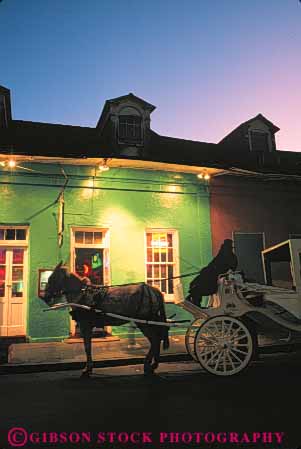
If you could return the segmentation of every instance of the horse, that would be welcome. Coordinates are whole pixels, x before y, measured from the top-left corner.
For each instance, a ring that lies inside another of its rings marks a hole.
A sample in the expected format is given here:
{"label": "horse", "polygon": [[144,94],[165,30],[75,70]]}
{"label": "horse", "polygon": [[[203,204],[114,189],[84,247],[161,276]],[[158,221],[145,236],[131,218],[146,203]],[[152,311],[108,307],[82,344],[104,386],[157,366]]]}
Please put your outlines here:
{"label": "horse", "polygon": [[[93,371],[92,348],[92,331],[94,327],[103,327],[107,325],[119,326],[126,323],[126,321],[108,317],[105,313],[113,313],[131,318],[166,323],[166,315],[163,295],[160,290],[145,283],[123,285],[119,286],[102,287],[92,286],[88,278],[80,278],[76,273],[70,273],[61,261],[49,277],[44,294],[41,298],[50,306],[55,305],[58,299],[65,295],[67,302],[90,306],[92,310],[85,310],[78,308],[72,308],[71,317],[76,321],[79,326],[81,335],[83,339],[86,357],[86,364],[81,377],[90,377]],[[137,326],[150,343],[150,347],[144,361],[144,375],[154,375],[159,365],[161,340],[163,344],[163,349],[169,348],[168,326],[137,323]],[[99,314],[92,309],[100,309],[103,313]]]}

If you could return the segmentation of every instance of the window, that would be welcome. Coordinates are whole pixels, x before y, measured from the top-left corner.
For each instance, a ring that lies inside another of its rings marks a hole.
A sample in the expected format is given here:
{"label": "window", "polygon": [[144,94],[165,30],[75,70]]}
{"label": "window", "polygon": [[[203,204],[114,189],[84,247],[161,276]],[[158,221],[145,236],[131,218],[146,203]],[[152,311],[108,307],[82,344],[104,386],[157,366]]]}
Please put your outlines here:
{"label": "window", "polygon": [[78,228],[73,228],[72,239],[72,255],[73,253],[72,263],[74,271],[81,276],[84,276],[89,278],[93,284],[102,285],[110,283],[109,262],[108,229]]}
{"label": "window", "polygon": [[4,244],[8,245],[9,244],[23,244],[27,243],[28,237],[28,228],[26,227],[19,227],[21,226],[14,227],[10,226],[2,227],[1,225],[0,230],[0,244]]}
{"label": "window", "polygon": [[251,145],[251,149],[252,151],[261,152],[265,152],[269,151],[269,137],[268,133],[264,132],[256,131],[251,131],[250,133]]}
{"label": "window", "polygon": [[146,233],[146,282],[150,285],[157,287],[165,294],[165,299],[170,299],[171,301],[174,297],[174,282],[173,277],[178,275],[177,239],[177,235],[176,231],[168,230],[148,230]]}
{"label": "window", "polygon": [[126,115],[119,115],[119,140],[126,142],[132,142],[134,143],[142,141],[142,125],[140,116]]}

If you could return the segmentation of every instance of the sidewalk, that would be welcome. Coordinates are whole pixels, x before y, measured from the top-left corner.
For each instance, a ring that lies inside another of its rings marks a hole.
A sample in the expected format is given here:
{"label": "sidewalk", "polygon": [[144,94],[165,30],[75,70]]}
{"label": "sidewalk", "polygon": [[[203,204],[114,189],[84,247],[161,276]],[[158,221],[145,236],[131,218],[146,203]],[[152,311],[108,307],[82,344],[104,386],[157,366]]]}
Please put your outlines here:
{"label": "sidewalk", "polygon": [[[8,358],[8,363],[0,364],[0,374],[66,370],[75,369],[82,369],[85,361],[84,347],[81,339],[77,339],[72,342],[26,343],[13,344],[9,347]],[[138,338],[134,340],[125,339],[121,339],[114,337],[93,339],[93,359],[96,367],[117,366],[142,363],[149,347],[147,340],[143,338]],[[168,350],[161,351],[161,361],[179,361],[192,360],[185,349],[185,337],[183,336],[170,336],[170,346]]]}

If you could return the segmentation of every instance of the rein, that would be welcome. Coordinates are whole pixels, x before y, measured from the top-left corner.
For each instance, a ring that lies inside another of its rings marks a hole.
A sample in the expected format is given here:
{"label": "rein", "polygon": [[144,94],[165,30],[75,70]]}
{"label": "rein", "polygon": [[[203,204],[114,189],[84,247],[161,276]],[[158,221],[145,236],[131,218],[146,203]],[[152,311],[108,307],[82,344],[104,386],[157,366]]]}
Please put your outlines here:
{"label": "rein", "polygon": [[[87,284],[78,290],[72,290],[62,289],[54,293],[54,297],[58,297],[60,296],[75,293],[73,294],[80,293],[85,294],[89,289],[93,290],[93,289],[98,291],[102,296],[106,293],[108,288],[113,287],[119,287],[133,285],[145,284],[145,281],[139,281],[137,282],[133,282],[121,284],[102,285],[100,284]],[[181,275],[165,278],[160,279],[162,280],[166,280],[166,281],[175,279],[179,279],[192,276],[201,272],[199,271],[194,271],[196,272],[192,272]]]}
{"label": "rein", "polygon": [[[85,290],[90,287],[97,289],[103,288],[106,289],[110,287],[117,287],[133,285],[145,284],[145,281],[137,281],[139,282],[134,282],[119,284],[104,285],[98,284],[94,284],[86,285],[84,289],[82,290]],[[165,278],[160,279],[160,281],[166,281],[170,280],[183,278],[195,275],[200,273],[200,269],[199,271],[192,272],[185,274],[171,277]]]}

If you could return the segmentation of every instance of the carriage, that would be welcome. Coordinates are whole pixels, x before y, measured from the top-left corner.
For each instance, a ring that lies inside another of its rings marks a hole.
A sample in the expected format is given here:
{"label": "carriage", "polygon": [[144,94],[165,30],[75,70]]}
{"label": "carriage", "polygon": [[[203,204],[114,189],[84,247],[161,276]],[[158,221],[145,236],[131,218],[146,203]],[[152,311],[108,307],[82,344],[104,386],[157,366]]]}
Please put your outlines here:
{"label": "carriage", "polygon": [[231,376],[239,373],[248,367],[251,361],[257,358],[259,353],[273,353],[301,348],[301,239],[295,239],[286,241],[261,252],[265,278],[265,284],[260,284],[253,282],[245,282],[240,272],[229,272],[218,277],[218,293],[214,295],[208,308],[202,310],[186,300],[180,304],[183,308],[193,314],[195,319],[188,329],[186,335],[186,347],[189,354],[209,373],[219,376]]}
{"label": "carriage", "polygon": [[[226,273],[219,276],[217,293],[210,298],[210,302],[206,308],[201,308],[182,298],[176,304],[192,314],[194,318],[189,323],[185,338],[187,352],[208,372],[217,376],[230,376],[238,374],[247,368],[252,360],[256,359],[261,352],[278,352],[285,348],[296,349],[301,342],[301,239],[295,239],[286,241],[261,252],[265,278],[265,284],[259,284],[255,282],[246,282],[241,272],[234,272],[230,270]],[[163,320],[142,319],[135,316],[126,316],[108,311],[100,310],[94,307],[92,312],[109,318],[136,323],[144,329],[187,326],[187,320],[179,321],[164,318]],[[77,309],[91,310],[91,306],[70,302],[56,305],[47,310],[53,310],[66,307]],[[152,348],[146,358],[150,356]]]}

